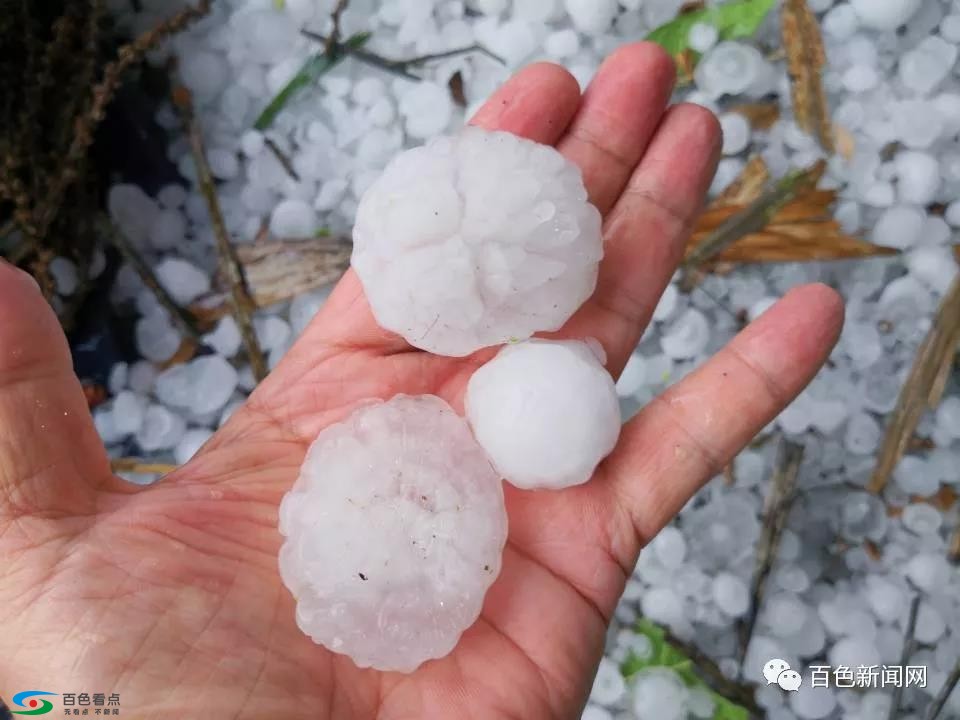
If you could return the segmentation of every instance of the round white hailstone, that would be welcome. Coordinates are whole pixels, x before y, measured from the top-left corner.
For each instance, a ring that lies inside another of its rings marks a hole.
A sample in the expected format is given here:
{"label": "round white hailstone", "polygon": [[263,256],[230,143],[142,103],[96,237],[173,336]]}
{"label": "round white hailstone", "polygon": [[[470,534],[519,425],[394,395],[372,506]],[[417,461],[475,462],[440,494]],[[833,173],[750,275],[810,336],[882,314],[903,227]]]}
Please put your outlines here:
{"label": "round white hailstone", "polygon": [[284,238],[308,238],[313,236],[317,228],[317,218],[312,206],[301,200],[289,199],[281,202],[274,208],[270,218],[269,229],[274,236]]}
{"label": "round white hailstone", "polygon": [[737,155],[746,149],[750,142],[751,136],[751,130],[749,122],[743,114],[732,112],[723,114],[719,118],[722,130],[723,144],[722,152],[726,155]]}
{"label": "round white hailstone", "polygon": [[163,260],[154,270],[158,280],[176,302],[182,305],[186,305],[201,295],[209,291],[211,287],[210,279],[207,273],[188,261],[172,257]]}
{"label": "round white hailstone", "polygon": [[539,23],[547,22],[556,14],[557,8],[557,0],[514,0],[513,5],[513,12],[514,16],[530,22]]}
{"label": "round white hailstone", "polygon": [[860,20],[856,12],[849,4],[843,3],[835,6],[826,13],[823,19],[822,26],[825,33],[836,40],[846,40],[856,33],[859,27]]}
{"label": "round white hailstone", "polygon": [[697,66],[694,76],[698,88],[711,98],[718,98],[726,94],[735,95],[743,93],[759,82],[764,66],[763,57],[757,49],[746,44],[730,41],[720,43],[706,53]]}
{"label": "round white hailstone", "polygon": [[960,438],[960,396],[953,395],[943,399],[937,409],[935,415],[936,423],[939,430],[945,435],[955,439]]}
{"label": "round white hailstone", "polygon": [[673,670],[663,667],[656,667],[644,670],[637,674],[634,683],[633,711],[637,720],[683,720],[687,719],[688,690],[680,678]]}
{"label": "round white hailstone", "polygon": [[581,32],[591,35],[598,35],[608,31],[618,11],[618,5],[616,0],[564,0],[565,6],[575,28]]}
{"label": "round white hailstone", "polygon": [[564,59],[574,56],[580,49],[580,39],[578,34],[574,30],[567,28],[567,29],[556,31],[547,36],[544,42],[544,50],[550,57],[558,59]]}
{"label": "round white hailstone", "polygon": [[254,319],[254,325],[258,340],[263,350],[268,352],[287,344],[291,334],[291,327],[286,321],[279,317],[271,315],[266,317],[258,317]]}
{"label": "round white hailstone", "polygon": [[239,162],[235,153],[222,148],[211,148],[206,155],[210,166],[211,172],[215,178],[226,180],[233,179],[239,174],[240,168]]}
{"label": "round white hailstone", "polygon": [[857,455],[867,455],[872,453],[877,449],[881,436],[881,429],[879,423],[869,414],[862,411],[853,415],[848,422],[844,440],[844,446],[850,452]]}
{"label": "round white hailstone", "polygon": [[237,323],[231,315],[227,315],[219,321],[213,331],[203,336],[203,342],[214,350],[217,354],[226,358],[230,358],[237,354],[243,341]]}
{"label": "round white hailstone", "polygon": [[409,673],[428,660],[445,656],[479,615],[484,595],[499,573],[507,526],[502,485],[467,426],[443,400],[433,396],[398,396],[387,402],[375,402],[361,407],[343,422],[324,428],[310,447],[293,489],[281,500],[279,530],[286,538],[279,557],[281,578],[297,600],[296,620],[301,630],[332,651],[349,655],[358,666]]}
{"label": "round white hailstone", "polygon": [[793,594],[788,592],[778,592],[767,599],[764,606],[764,612],[765,620],[773,635],[779,637],[785,637],[797,633],[805,623],[808,612],[808,607]]}
{"label": "round white hailstone", "polygon": [[443,137],[397,156],[365,193],[357,210],[352,261],[379,324],[404,336],[412,345],[437,354],[463,357],[485,346],[529,338],[535,332],[559,329],[594,291],[602,248],[600,213],[588,202],[579,169],[553,149],[509,134],[470,127],[453,137]]}
{"label": "round white hailstone", "polygon": [[129,435],[137,433],[142,425],[147,407],[147,401],[145,397],[129,390],[125,390],[116,395],[112,406],[113,426],[120,435]]}
{"label": "round white hailstone", "polygon": [[130,370],[128,363],[122,361],[116,363],[111,367],[107,382],[107,388],[111,395],[116,395],[126,389]]}
{"label": "round white hailstone", "polygon": [[915,639],[921,643],[932,645],[938,641],[944,633],[946,629],[946,624],[941,614],[934,606],[927,602],[923,602],[920,606],[918,612],[915,630]]}
{"label": "round white hailstone", "polygon": [[111,187],[108,193],[107,203],[109,214],[118,227],[133,244],[138,245],[146,242],[150,229],[160,210],[159,205],[136,185],[128,184],[119,184]]}
{"label": "round white hailstone", "polygon": [[180,416],[173,413],[161,405],[150,405],[145,412],[142,424],[135,437],[138,444],[143,451],[150,452],[172,449],[182,438],[186,428],[186,423]]}
{"label": "round white hailstone", "polygon": [[930,247],[920,247],[913,250],[907,255],[907,267],[910,273],[931,290],[940,294],[945,294],[958,272],[956,263],[953,259],[953,252],[949,246],[934,246]]}
{"label": "round white hailstone", "polygon": [[672,283],[666,287],[655,308],[651,318],[655,321],[660,322],[668,319],[677,308],[679,296],[679,292],[676,284]]}
{"label": "round white hailstone", "polygon": [[[872,640],[865,636],[848,636],[838,640],[828,652],[829,664],[834,667],[843,666],[854,668],[860,665],[880,665],[881,657]],[[844,631],[849,630],[848,622],[844,621]]]}
{"label": "round white hailstone", "polygon": [[605,708],[595,705],[588,704],[581,715],[581,720],[614,720],[614,716]]}
{"label": "round white hailstone", "polygon": [[132,364],[129,369],[128,376],[128,387],[135,392],[145,394],[151,391],[158,372],[153,364],[144,360],[140,360]]}
{"label": "round white hailstone", "polygon": [[174,458],[177,463],[181,465],[189,461],[196,453],[207,441],[212,435],[212,431],[202,428],[194,428],[187,431],[177,444],[173,450]]}
{"label": "round white hailstone", "polygon": [[496,357],[474,373],[468,384],[465,402],[467,415],[478,441],[502,476],[517,487],[528,489],[543,488],[558,489],[587,482],[601,460],[613,450],[619,436],[621,421],[618,399],[612,379],[590,347],[585,342],[532,340],[503,348]]}
{"label": "round white hailstone", "polygon": [[605,656],[601,661],[590,692],[589,701],[605,707],[616,705],[624,696],[626,692],[626,684],[618,666]]}
{"label": "round white hailstone", "polygon": [[898,180],[898,196],[902,202],[926,206],[935,200],[941,183],[940,169],[938,159],[931,154],[915,151],[901,151],[894,159]]}
{"label": "round white hailstone", "polygon": [[749,608],[750,604],[749,590],[746,584],[737,576],[727,572],[720,572],[714,579],[712,586],[712,597],[719,609],[729,616],[735,618],[743,616]]}
{"label": "round white hailstone", "polygon": [[289,14],[270,9],[237,13],[231,17],[231,25],[237,36],[245,45],[246,54],[256,62],[268,64],[283,60],[291,52],[291,45],[297,41],[298,26]]}
{"label": "round white hailstone", "polygon": [[[830,715],[836,707],[836,696],[831,688],[819,686],[815,688],[809,685],[802,685],[797,691],[788,693],[790,707],[796,715],[804,720],[819,720]],[[858,667],[855,665],[847,667]]]}
{"label": "round white hailstone", "polygon": [[920,589],[931,593],[935,588],[942,587],[948,580],[951,570],[945,559],[935,554],[923,553],[913,557],[907,562],[906,569],[907,577]]}
{"label": "round white hailstone", "polygon": [[683,535],[676,527],[666,525],[653,540],[651,546],[657,558],[664,567],[671,569],[677,569],[682,566],[686,553],[686,542]]}
{"label": "round white hailstone", "polygon": [[214,97],[226,86],[230,73],[230,67],[225,57],[221,54],[200,49],[192,49],[180,53],[178,67],[180,76],[184,84],[194,95],[198,99],[206,100]]}
{"label": "round white hailstone", "polygon": [[712,694],[705,687],[694,687],[689,689],[688,702],[688,712],[693,718],[706,719],[713,718],[716,708],[716,704]]}
{"label": "round white hailstone", "polygon": [[665,330],[660,339],[660,345],[666,355],[674,359],[688,359],[695,358],[704,352],[710,340],[711,330],[705,315],[696,309],[690,308],[681,315]]}
{"label": "round white hailstone", "polygon": [[49,272],[53,279],[55,287],[57,293],[63,296],[67,296],[71,295],[76,291],[79,280],[77,268],[73,262],[67,258],[57,256],[48,265]]}
{"label": "round white hailstone", "polygon": [[173,366],[159,374],[155,383],[155,394],[161,402],[174,407],[187,409],[197,415],[210,413],[223,407],[237,388],[238,374],[232,365],[219,355],[208,355],[197,358],[190,362]]}
{"label": "round white hailstone", "polygon": [[149,231],[149,240],[153,248],[157,250],[167,250],[179,246],[185,238],[187,230],[187,221],[183,214],[177,209],[164,209],[158,213]]}
{"label": "round white hailstone", "polygon": [[688,35],[688,42],[692,50],[702,54],[706,52],[716,45],[719,35],[717,28],[708,23],[695,23],[691,28]]}
{"label": "round white hailstone", "polygon": [[631,397],[641,390],[647,382],[646,361],[644,357],[638,353],[633,353],[627,362],[621,375],[616,384],[616,391],[618,396],[624,398]]}
{"label": "round white hailstone", "polygon": [[668,587],[653,587],[644,594],[641,603],[642,615],[653,621],[673,628],[683,624],[686,619],[684,605],[680,596],[672,589]]}
{"label": "round white hailstone", "polygon": [[874,0],[850,0],[850,4],[855,11],[860,21],[864,26],[878,30],[885,31],[894,30],[908,21],[922,4],[922,0],[885,0],[881,2]]}
{"label": "round white hailstone", "polygon": [[181,338],[179,333],[170,323],[167,313],[162,308],[157,310],[139,319],[135,326],[135,341],[137,349],[141,356],[153,362],[164,362],[168,360],[174,355],[181,345]]}
{"label": "round white hailstone", "polygon": [[160,189],[157,194],[156,200],[163,209],[177,209],[183,206],[187,198],[187,192],[183,185],[176,183],[171,183]]}
{"label": "round white hailstone", "polygon": [[399,111],[405,120],[405,130],[410,137],[421,140],[432,137],[444,131],[452,118],[454,107],[449,89],[434,82],[421,82],[415,84],[400,98]]}
{"label": "round white hailstone", "polygon": [[872,234],[872,241],[878,245],[902,249],[915,245],[921,238],[926,219],[925,213],[919,208],[903,205],[896,205],[885,210],[875,224]]}

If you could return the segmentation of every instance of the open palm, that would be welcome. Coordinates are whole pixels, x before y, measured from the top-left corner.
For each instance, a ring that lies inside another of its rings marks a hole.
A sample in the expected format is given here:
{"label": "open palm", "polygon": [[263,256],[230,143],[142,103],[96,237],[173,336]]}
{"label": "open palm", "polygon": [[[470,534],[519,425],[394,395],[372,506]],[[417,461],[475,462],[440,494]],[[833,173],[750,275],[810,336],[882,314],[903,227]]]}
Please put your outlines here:
{"label": "open palm", "polygon": [[[510,533],[501,574],[487,596],[481,617],[450,655],[406,675],[365,670],[311,642],[294,624],[294,602],[277,575],[277,505],[293,482],[308,446],[319,430],[347,416],[360,400],[404,394],[438,394],[459,410],[468,376],[492,351],[461,360],[427,355],[376,326],[356,277],[349,271],[303,336],[275,371],[190,463],[150,488],[134,488],[111,475],[54,317],[29,279],[6,265],[0,268],[0,694],[40,688],[56,692],[117,692],[127,717],[238,718],[578,718],[602,651],[606,626],[641,547],[809,381],[836,339],[843,313],[835,293],[818,285],[793,291],[704,366],[652,403],[625,427],[619,446],[587,485],[556,492],[506,491]],[[653,45],[633,44],[610,57],[582,98],[574,79],[559,67],[539,63],[519,73],[486,104],[472,122],[556,145],[582,168],[591,199],[603,211],[606,254],[597,291],[560,335],[598,338],[607,350],[611,373],[619,374],[677,264],[719,154],[719,129],[711,114],[695,106],[666,107],[672,88],[672,61]]]}

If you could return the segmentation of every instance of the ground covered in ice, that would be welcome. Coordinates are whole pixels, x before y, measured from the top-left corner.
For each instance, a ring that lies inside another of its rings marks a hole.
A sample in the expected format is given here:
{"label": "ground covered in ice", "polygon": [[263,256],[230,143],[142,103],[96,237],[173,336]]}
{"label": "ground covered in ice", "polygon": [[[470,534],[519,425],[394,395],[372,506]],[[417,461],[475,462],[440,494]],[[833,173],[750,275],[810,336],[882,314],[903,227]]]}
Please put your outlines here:
{"label": "ground covered in ice", "polygon": [[[829,158],[823,185],[840,188],[834,214],[846,231],[903,251],[899,256],[856,261],[744,265],[704,279],[692,293],[671,284],[617,388],[626,415],[689,372],[731,337],[742,323],[794,285],[818,279],[839,288],[847,300],[847,321],[840,343],[816,380],[723,475],[712,481],[644,551],[622,599],[585,719],[711,717],[714,702],[670,669],[646,669],[625,679],[621,672],[650,654],[651,641],[632,628],[641,614],[714,659],[724,674],[760,684],[756,700],[774,720],[884,718],[892,689],[809,688],[809,673],[796,694],[763,683],[762,667],[774,657],[793,667],[900,664],[910,598],[921,597],[910,664],[927,667],[926,687],[906,689],[902,702],[909,718],[920,718],[960,655],[960,574],[948,561],[948,541],[958,524],[954,491],[960,483],[960,390],[954,373],[939,409],[923,417],[916,439],[881,496],[865,491],[888,416],[936,307],[957,270],[950,248],[960,226],[960,83],[957,76],[960,6],[956,0],[808,0],[823,29],[828,63],[823,77],[833,122],[842,132],[844,151]],[[349,235],[361,195],[398,151],[453,131],[515,68],[540,58],[562,63],[585,85],[606,53],[675,17],[682,0],[354,0],[343,18],[343,33],[372,32],[366,49],[399,60],[479,44],[504,58],[504,65],[478,51],[415,67],[420,81],[349,59],[285,107],[264,133],[251,128],[266,104],[320,46],[299,30],[329,31],[330,0],[232,0],[215,3],[213,14],[152,57],[158,64],[175,54],[195,104],[228,228],[237,245],[250,244],[265,226],[278,239]],[[135,312],[138,359],[112,369],[109,401],[95,409],[96,425],[112,454],[170,463],[186,461],[255,385],[234,320],[224,318],[204,342],[215,354],[162,370],[182,345],[168,314],[127,267],[115,283],[114,302]],[[695,43],[704,53],[692,83],[676,94],[717,111],[725,130],[724,155],[712,192],[717,193],[740,174],[749,155],[760,154],[775,178],[824,156],[817,143],[794,124],[775,11],[753,38],[721,43],[700,28]],[[210,292],[215,254],[212,229],[175,111],[167,106],[156,119],[171,132],[168,153],[185,179],[151,195],[129,184],[113,187],[108,203],[115,222],[144,253],[177,302],[187,304]],[[750,611],[752,577],[778,434],[804,446],[796,499],[788,516],[745,663],[739,666],[737,624]],[[272,367],[323,303],[326,290],[316,289],[259,311],[254,325]],[[177,2],[111,0],[130,30],[149,28]],[[769,127],[754,127],[731,106],[771,95],[784,111]],[[77,283],[68,261],[55,263],[58,291],[68,296]],[[949,712],[960,713],[960,694],[954,693]],[[291,160],[285,169],[275,150]]]}

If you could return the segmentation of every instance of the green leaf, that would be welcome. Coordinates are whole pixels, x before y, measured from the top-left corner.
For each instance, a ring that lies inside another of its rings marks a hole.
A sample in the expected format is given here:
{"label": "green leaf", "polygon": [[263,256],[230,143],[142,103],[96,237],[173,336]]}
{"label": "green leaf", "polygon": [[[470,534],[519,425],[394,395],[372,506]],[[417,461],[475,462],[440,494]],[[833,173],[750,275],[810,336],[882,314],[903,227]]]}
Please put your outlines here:
{"label": "green leaf", "polygon": [[672,21],[655,29],[647,36],[647,40],[658,43],[670,54],[675,57],[689,50],[689,34],[694,25],[705,24],[715,27],[718,31],[720,39],[727,40],[750,36],[754,34],[775,4],[776,0],[734,0],[724,4],[705,8],[681,15]]}
{"label": "green leaf", "polygon": [[675,672],[688,687],[705,689],[711,696],[715,704],[715,712],[712,720],[749,720],[749,711],[741,706],[716,693],[697,675],[693,662],[667,640],[665,630],[643,617],[636,622],[635,631],[644,636],[651,642],[651,652],[649,657],[641,658],[636,653],[630,652],[619,668],[624,677],[629,678],[646,669],[657,667],[667,668]]}
{"label": "green leaf", "polygon": [[314,238],[324,238],[333,236],[331,230],[327,227],[319,227],[314,233]]}
{"label": "green leaf", "polygon": [[[346,52],[341,51],[328,55],[322,52],[308,59],[298,72],[290,81],[269,103],[254,123],[254,128],[260,131],[266,130],[289,102],[304,89],[312,85],[323,75],[331,70],[346,56]],[[371,34],[367,32],[363,32],[350,36],[343,44],[345,48],[356,49],[361,47],[370,39]]]}
{"label": "green leaf", "polygon": [[285,7],[285,0],[273,0],[273,5],[275,9],[279,10],[283,10]]}

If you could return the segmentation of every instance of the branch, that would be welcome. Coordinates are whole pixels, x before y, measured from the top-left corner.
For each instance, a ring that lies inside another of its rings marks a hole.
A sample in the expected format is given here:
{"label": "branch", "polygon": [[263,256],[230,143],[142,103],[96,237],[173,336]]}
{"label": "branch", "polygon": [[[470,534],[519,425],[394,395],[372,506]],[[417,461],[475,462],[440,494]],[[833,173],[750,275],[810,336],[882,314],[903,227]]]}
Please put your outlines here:
{"label": "branch", "polygon": [[266,377],[268,369],[253,326],[252,317],[255,307],[246,286],[242,269],[232,247],[218,200],[215,184],[205,153],[201,132],[194,118],[191,95],[184,87],[176,87],[173,92],[174,102],[181,114],[196,167],[199,188],[206,202],[216,240],[220,271],[229,282],[231,293],[231,311],[237,323],[255,378],[259,381]]}
{"label": "branch", "polygon": [[946,703],[960,680],[960,661],[957,662],[943,686],[933,701],[926,717],[926,720],[937,720]]}
{"label": "branch", "polygon": [[[910,657],[913,653],[916,645],[915,638],[915,629],[917,621],[921,596],[917,594],[912,598],[908,621],[905,631],[904,642],[900,660],[901,667],[907,665]],[[896,720],[904,689],[902,684],[895,685],[888,716],[888,720]]]}

